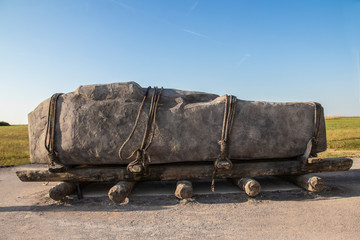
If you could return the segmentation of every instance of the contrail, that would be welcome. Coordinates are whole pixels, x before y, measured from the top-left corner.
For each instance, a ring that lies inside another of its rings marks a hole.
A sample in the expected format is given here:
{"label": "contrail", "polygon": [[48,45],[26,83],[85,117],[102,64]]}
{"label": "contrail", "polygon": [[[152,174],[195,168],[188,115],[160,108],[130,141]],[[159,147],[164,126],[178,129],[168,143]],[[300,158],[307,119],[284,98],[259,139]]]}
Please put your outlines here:
{"label": "contrail", "polygon": [[138,10],[122,2],[114,0],[112,0],[112,2],[126,9],[133,11],[137,11]]}
{"label": "contrail", "polygon": [[245,62],[246,59],[252,56],[252,55],[248,53],[244,55],[237,64],[239,66],[244,62]]}
{"label": "contrail", "polygon": [[195,2],[190,9],[189,12],[193,11],[198,5],[198,2]]}
{"label": "contrail", "polygon": [[196,36],[208,39],[208,36],[195,32],[187,29],[183,29],[183,31],[184,31],[191,34],[196,35]]}

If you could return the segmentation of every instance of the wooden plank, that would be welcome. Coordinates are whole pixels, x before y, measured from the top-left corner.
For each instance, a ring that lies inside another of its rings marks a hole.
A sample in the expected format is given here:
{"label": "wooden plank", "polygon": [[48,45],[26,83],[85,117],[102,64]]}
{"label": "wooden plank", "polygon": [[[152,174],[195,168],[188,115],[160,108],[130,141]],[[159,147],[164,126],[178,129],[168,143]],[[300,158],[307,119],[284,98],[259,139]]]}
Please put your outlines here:
{"label": "wooden plank", "polygon": [[49,190],[49,197],[56,201],[62,200],[63,199],[67,196],[71,194],[76,191],[76,185],[75,183],[67,182],[63,182],[56,185]]}
{"label": "wooden plank", "polygon": [[234,179],[235,184],[241,188],[248,196],[252,197],[256,197],[261,191],[261,186],[259,182],[254,179],[250,178],[242,178],[238,179]]}
{"label": "wooden plank", "polygon": [[187,180],[181,180],[183,181],[178,181],[176,186],[175,195],[178,199],[187,199],[192,197],[193,195],[193,189],[192,182]]}
{"label": "wooden plank", "polygon": [[308,191],[317,193],[322,191],[324,188],[325,187],[324,182],[321,178],[312,174],[307,174],[305,175],[289,176],[285,178],[290,181],[304,189]]}
{"label": "wooden plank", "polygon": [[323,159],[315,157],[316,158],[308,158],[307,163],[309,164],[313,164],[318,163],[322,161],[323,161]]}
{"label": "wooden plank", "polygon": [[120,181],[109,190],[108,195],[109,199],[115,203],[118,204],[123,203],[133,189],[136,183],[135,181]]}
{"label": "wooden plank", "polygon": [[[332,158],[330,159],[324,159],[320,162],[312,164],[302,164],[301,162],[292,160],[270,161],[253,161],[233,162],[233,167],[229,170],[217,170],[216,178],[237,178],[263,176],[296,175],[319,172],[345,171],[351,168],[353,161],[348,158]],[[138,177],[128,173],[125,166],[105,166],[95,167],[70,168],[67,172],[61,173],[50,173],[47,168],[26,169],[17,171],[17,175],[21,181],[61,181],[84,182],[98,182],[105,181],[112,182],[138,180]],[[208,179],[212,177],[213,171],[213,163],[201,164],[178,164],[150,165],[146,173],[140,178],[143,180],[172,180],[195,179]]]}

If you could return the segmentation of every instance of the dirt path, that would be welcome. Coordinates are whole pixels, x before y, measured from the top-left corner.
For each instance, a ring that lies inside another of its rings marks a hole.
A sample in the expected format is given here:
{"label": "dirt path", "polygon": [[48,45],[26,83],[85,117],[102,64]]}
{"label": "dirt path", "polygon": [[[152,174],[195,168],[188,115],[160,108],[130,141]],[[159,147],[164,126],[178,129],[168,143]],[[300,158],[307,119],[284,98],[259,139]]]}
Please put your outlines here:
{"label": "dirt path", "polygon": [[281,191],[264,191],[255,199],[250,199],[242,193],[214,194],[208,195],[204,194],[195,196],[194,201],[186,204],[180,203],[173,195],[150,196],[146,197],[136,195],[132,196],[129,204],[119,206],[113,205],[105,195],[78,200],[70,197],[65,203],[57,203],[48,198],[47,194],[48,190],[54,183],[46,185],[39,183],[24,183],[19,181],[15,174],[16,168],[4,168],[0,170],[0,239],[158,239],[310,239],[360,239],[360,159],[354,159],[354,166],[350,171],[346,172],[318,174],[324,178],[327,187],[321,195],[311,194],[301,190]]}

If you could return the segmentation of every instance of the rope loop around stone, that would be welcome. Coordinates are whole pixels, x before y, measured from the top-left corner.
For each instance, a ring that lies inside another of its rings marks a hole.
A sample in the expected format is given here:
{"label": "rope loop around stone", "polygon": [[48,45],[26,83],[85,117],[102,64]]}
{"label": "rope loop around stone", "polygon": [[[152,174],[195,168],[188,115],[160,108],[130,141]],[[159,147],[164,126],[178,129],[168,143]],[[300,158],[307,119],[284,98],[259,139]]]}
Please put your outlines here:
{"label": "rope loop around stone", "polygon": [[49,171],[54,173],[61,172],[65,172],[68,168],[69,167],[65,165],[60,162],[58,155],[58,153],[55,148],[56,144],[55,139],[56,141],[56,122],[57,104],[58,98],[63,94],[61,93],[55,93],[57,94],[53,94],[51,98],[49,103],[48,116],[46,131],[44,145],[45,143],[45,149],[46,149],[48,153],[49,167]]}
{"label": "rope loop around stone", "polygon": [[227,170],[231,169],[233,164],[232,163],[230,159],[229,146],[230,139],[230,135],[232,128],[236,112],[236,105],[237,99],[236,97],[231,95],[231,96],[226,95],[225,107],[224,114],[222,129],[221,139],[218,143],[220,146],[220,153],[214,163],[214,168],[212,178],[211,189],[214,193],[215,184],[215,180],[216,174],[218,169],[222,169]]}
{"label": "rope loop around stone", "polygon": [[54,165],[54,161],[55,163],[58,159],[58,155],[57,152],[53,151],[54,152],[49,152],[48,154],[48,158],[51,164]]}
{"label": "rope loop around stone", "polygon": [[313,139],[312,137],[313,144],[317,145],[319,140],[319,136],[320,128],[321,117],[323,114],[323,110],[320,104],[315,102],[312,102],[312,103],[314,106],[314,124],[313,135]]}
{"label": "rope loop around stone", "polygon": [[[157,87],[154,87],[153,93],[150,104],[147,122],[144,132],[142,142],[140,146],[137,150],[133,151],[129,157],[125,158],[125,160],[129,160],[136,154],[136,159],[129,163],[127,167],[127,171],[134,174],[141,174],[145,172],[148,162],[150,162],[150,156],[147,151],[150,147],[153,141],[155,133],[156,123],[156,118],[158,107],[159,100],[163,90],[162,87],[159,92]],[[124,147],[129,141],[134,133],[138,123],[142,109],[147,98],[148,93],[150,89],[150,86],[146,92],[145,96],[144,96],[139,108],[138,112],[132,131],[128,137],[122,145],[119,150],[119,155],[120,159],[124,160],[121,153]]]}

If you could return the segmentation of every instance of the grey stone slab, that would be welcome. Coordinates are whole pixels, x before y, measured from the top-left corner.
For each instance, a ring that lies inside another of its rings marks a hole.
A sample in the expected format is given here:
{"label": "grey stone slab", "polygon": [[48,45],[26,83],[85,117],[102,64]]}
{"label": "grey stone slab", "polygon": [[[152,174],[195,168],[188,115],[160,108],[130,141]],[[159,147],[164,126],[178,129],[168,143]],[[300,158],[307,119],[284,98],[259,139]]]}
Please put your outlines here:
{"label": "grey stone slab", "polygon": [[[61,162],[68,165],[85,164],[125,164],[130,162],[121,160],[118,155],[119,149],[129,135],[134,124],[139,107],[146,90],[135,82],[98,85],[81,86],[75,91],[61,95],[58,100],[55,134],[55,149]],[[172,89],[164,89],[160,99],[156,121],[154,139],[147,153],[151,156],[151,164],[175,162],[210,161],[215,160],[221,151],[218,142],[221,138],[226,96],[218,96],[213,94]],[[308,142],[313,137],[314,129],[315,103],[279,103],[252,101],[247,101],[238,99],[236,105],[236,113],[232,130],[230,136],[229,154],[232,159],[259,159],[286,158],[298,156],[304,153]],[[44,145],[48,115],[49,99],[40,104],[29,116],[30,156],[33,163],[48,163],[47,152]],[[152,89],[141,113],[138,126],[133,137],[124,148],[124,156],[128,156],[132,152],[140,147],[148,116]],[[313,146],[313,151],[318,152],[326,149],[325,127],[323,117],[321,116],[319,136],[319,142]]]}

